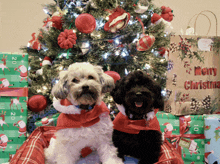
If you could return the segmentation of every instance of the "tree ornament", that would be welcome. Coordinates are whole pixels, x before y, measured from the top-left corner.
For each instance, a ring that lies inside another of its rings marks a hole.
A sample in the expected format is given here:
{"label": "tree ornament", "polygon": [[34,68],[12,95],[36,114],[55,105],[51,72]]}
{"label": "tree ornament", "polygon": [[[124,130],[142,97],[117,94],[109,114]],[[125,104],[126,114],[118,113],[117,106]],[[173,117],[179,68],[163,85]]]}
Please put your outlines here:
{"label": "tree ornament", "polygon": [[111,10],[113,11],[108,10],[106,10],[112,14],[109,17],[109,21],[105,23],[104,30],[106,31],[110,31],[108,32],[114,33],[121,29],[123,29],[128,23],[130,19],[130,13],[126,12],[126,11],[119,7],[116,7],[118,8]]}
{"label": "tree ornament", "polygon": [[59,30],[63,29],[62,28],[62,22],[63,24],[62,19],[62,14],[57,11],[58,12],[56,12],[53,14],[51,19],[52,23],[52,27],[54,27]]}
{"label": "tree ornament", "polygon": [[81,50],[83,54],[83,55],[87,53],[90,49],[90,47],[89,42],[83,42],[81,46]]}
{"label": "tree ornament", "polygon": [[34,112],[39,112],[43,110],[47,107],[47,99],[42,95],[36,95],[32,96],[29,100],[28,98],[28,102],[27,104],[29,109]]}
{"label": "tree ornament", "polygon": [[173,12],[172,14],[173,10],[172,12],[171,8],[163,6],[162,5],[161,10],[162,10],[161,17],[165,20],[169,22],[171,22],[173,19]]}
{"label": "tree ornament", "polygon": [[52,19],[48,17],[44,22],[44,25],[42,26],[45,31],[49,31],[53,24],[54,23],[50,20]]}
{"label": "tree ornament", "polygon": [[149,4],[147,0],[139,0],[139,2],[138,0],[136,4],[135,2],[136,9],[134,11],[137,13],[142,14],[146,11],[148,10]]}
{"label": "tree ornament", "polygon": [[91,33],[95,30],[96,26],[96,21],[94,17],[90,14],[86,13],[82,14],[81,14],[76,18],[75,23],[75,25],[78,30],[83,33],[87,33],[85,34]]}
{"label": "tree ornament", "polygon": [[158,24],[162,21],[162,17],[156,13],[155,12],[151,18],[151,23],[154,24]]}
{"label": "tree ornament", "polygon": [[159,51],[159,53],[161,57],[165,57],[166,60],[168,60],[169,56],[169,50],[164,47],[162,47],[158,49]]}
{"label": "tree ornament", "polygon": [[155,37],[152,35],[148,35],[144,33],[144,25],[140,18],[136,17],[136,18],[141,24],[143,32],[141,35],[141,37],[137,43],[136,46],[138,51],[145,51],[152,47],[152,45],[153,45],[155,41]]}
{"label": "tree ornament", "polygon": [[66,49],[73,48],[73,45],[77,44],[76,43],[76,38],[77,40],[76,34],[72,31],[74,30],[69,30],[65,29],[64,32],[61,32],[60,35],[59,34],[57,41],[58,39],[58,44],[61,48]]}
{"label": "tree ornament", "polygon": [[173,28],[170,22],[169,22],[165,20],[159,15],[156,13],[155,12],[151,18],[151,21],[152,25],[156,25],[160,23],[160,22],[164,22],[163,23],[165,26],[164,32],[167,34],[170,34],[171,33]]}
{"label": "tree ornament", "polygon": [[115,84],[118,79],[119,81],[121,77],[120,76],[117,72],[113,71],[105,71],[104,73],[110,76],[114,79],[114,82]]}
{"label": "tree ornament", "polygon": [[142,38],[138,41],[136,46],[138,51],[145,51],[152,47],[152,45],[153,45],[155,41],[155,37],[152,35],[142,34],[141,37]]}
{"label": "tree ornament", "polygon": [[37,33],[32,33],[32,40],[29,41],[27,47],[40,51],[38,50],[41,50],[42,47],[39,41],[38,42],[38,38],[35,37],[35,34]]}
{"label": "tree ornament", "polygon": [[[52,65],[52,59],[50,57],[46,56],[43,61],[44,62],[40,63],[40,65],[41,67],[47,65]],[[43,73],[43,68],[42,68],[36,71],[37,76],[38,75],[42,75]]]}

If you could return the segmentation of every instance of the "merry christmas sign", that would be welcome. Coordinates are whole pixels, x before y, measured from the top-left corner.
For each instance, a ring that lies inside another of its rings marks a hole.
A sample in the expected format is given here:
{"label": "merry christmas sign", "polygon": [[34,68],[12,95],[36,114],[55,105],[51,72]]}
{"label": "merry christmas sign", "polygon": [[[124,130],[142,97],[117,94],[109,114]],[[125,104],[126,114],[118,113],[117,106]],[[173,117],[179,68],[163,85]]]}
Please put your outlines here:
{"label": "merry christmas sign", "polygon": [[181,36],[176,35],[172,36],[171,35],[169,57],[168,63],[167,82],[166,91],[167,89],[167,99],[165,107],[165,111],[170,112],[175,115],[198,114],[205,114],[216,113],[220,111],[219,99],[220,97],[220,56],[216,54],[212,51],[212,38],[193,36]]}
{"label": "merry christmas sign", "polygon": [[28,69],[28,54],[18,54],[0,53],[0,127],[0,163],[2,164],[8,162],[13,156],[26,139],[26,133],[27,113],[28,88],[27,90],[28,83],[27,81]]}

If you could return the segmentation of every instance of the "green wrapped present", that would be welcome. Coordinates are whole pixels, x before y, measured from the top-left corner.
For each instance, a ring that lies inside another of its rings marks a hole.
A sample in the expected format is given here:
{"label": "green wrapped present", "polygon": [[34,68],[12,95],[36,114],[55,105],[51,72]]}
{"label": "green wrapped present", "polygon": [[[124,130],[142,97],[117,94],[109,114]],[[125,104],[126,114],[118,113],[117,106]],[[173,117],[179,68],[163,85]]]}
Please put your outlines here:
{"label": "green wrapped present", "polygon": [[174,147],[176,147],[179,152],[182,156],[184,163],[204,164],[205,143],[208,141],[205,139],[204,132],[204,120],[206,116],[204,115],[193,115],[179,116],[175,116],[170,113],[160,112],[159,111],[156,115],[158,119],[163,136],[172,143]]}
{"label": "green wrapped present", "polygon": [[27,112],[28,90],[27,86],[28,86],[28,54],[18,54],[0,53],[0,127],[0,163],[5,163],[10,161],[13,156],[26,139],[26,134]]}
{"label": "green wrapped present", "polygon": [[45,117],[39,120],[38,119],[36,123],[35,121],[35,125],[36,127],[43,126],[56,126],[58,117],[60,114],[61,113],[56,113],[56,114]]}

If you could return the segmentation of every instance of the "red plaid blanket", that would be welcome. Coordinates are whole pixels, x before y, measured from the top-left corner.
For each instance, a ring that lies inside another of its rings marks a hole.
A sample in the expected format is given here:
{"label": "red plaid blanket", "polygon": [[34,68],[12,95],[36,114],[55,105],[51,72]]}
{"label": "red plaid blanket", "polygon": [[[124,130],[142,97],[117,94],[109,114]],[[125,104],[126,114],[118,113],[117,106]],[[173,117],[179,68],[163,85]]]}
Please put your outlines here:
{"label": "red plaid blanket", "polygon": [[[44,148],[48,147],[50,139],[51,139],[55,132],[55,127],[51,126],[42,126],[35,129],[28,138],[18,150],[10,162],[10,164],[43,164],[45,163],[44,158]],[[158,162],[155,164],[184,164],[180,154],[177,153],[177,152],[169,142],[165,140],[164,144],[161,147],[161,155]]]}

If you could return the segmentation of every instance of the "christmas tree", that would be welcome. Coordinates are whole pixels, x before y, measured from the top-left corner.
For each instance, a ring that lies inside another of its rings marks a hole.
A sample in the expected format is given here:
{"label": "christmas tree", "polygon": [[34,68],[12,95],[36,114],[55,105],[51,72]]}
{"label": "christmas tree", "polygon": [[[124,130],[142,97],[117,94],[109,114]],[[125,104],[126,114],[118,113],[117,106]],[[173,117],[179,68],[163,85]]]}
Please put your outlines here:
{"label": "christmas tree", "polygon": [[[67,69],[69,65],[75,62],[88,62],[102,66],[104,71],[113,71],[119,73],[122,78],[131,71],[139,69],[146,70],[164,89],[166,81],[167,60],[165,58],[168,52],[169,38],[172,28],[170,21],[174,18],[170,7],[155,7],[151,0],[123,0],[119,1],[115,0],[56,0],[53,4],[45,5],[43,9],[48,15],[43,22],[43,26],[39,30],[39,34],[33,33],[32,37],[27,46],[20,48],[29,54],[29,100],[28,105],[31,110],[29,113],[29,124],[36,119],[55,112],[52,105],[52,99],[51,90],[53,86],[58,80],[58,75],[59,71]],[[35,107],[37,99],[40,99],[42,107]],[[41,116],[37,113],[42,109]],[[111,99],[104,99],[110,103]]]}

